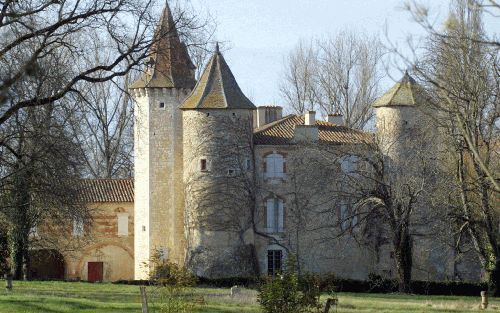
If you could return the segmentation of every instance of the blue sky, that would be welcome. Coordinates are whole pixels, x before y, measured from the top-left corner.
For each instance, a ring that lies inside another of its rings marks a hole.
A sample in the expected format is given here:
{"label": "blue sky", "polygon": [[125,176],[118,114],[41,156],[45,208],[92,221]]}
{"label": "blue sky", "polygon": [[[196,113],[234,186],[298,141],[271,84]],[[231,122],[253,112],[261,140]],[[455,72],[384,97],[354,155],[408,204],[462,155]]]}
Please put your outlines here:
{"label": "blue sky", "polygon": [[[208,12],[217,19],[217,28],[216,39],[223,42],[228,49],[224,55],[240,86],[256,105],[276,104],[283,105],[279,90],[284,58],[300,39],[325,36],[344,29],[364,32],[368,34],[379,34],[383,39],[387,37],[401,47],[405,46],[405,40],[409,34],[417,37],[423,34],[422,29],[413,21],[408,13],[401,9],[404,0],[191,0],[193,7],[198,10]],[[429,6],[437,19],[444,17],[449,5],[449,0],[418,1]],[[388,77],[383,82],[383,89],[389,88],[394,81]]]}

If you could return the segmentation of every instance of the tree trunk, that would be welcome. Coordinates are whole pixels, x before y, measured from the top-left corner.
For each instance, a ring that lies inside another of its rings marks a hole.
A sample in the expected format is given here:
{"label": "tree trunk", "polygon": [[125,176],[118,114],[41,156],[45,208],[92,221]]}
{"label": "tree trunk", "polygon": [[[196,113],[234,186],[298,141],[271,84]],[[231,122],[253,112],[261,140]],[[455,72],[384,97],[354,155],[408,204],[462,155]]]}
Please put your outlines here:
{"label": "tree trunk", "polygon": [[14,279],[27,279],[29,268],[28,258],[29,248],[29,234],[31,226],[29,222],[28,212],[30,203],[29,184],[30,174],[29,176],[29,171],[21,171],[16,176],[14,185],[16,189],[13,194],[13,201],[14,205],[12,209],[14,210],[11,228],[9,234],[9,238],[11,262],[11,270]]}
{"label": "tree trunk", "polygon": [[500,258],[496,257],[496,261],[490,274],[490,290],[493,296],[497,297],[500,296]]}
{"label": "tree trunk", "polygon": [[15,225],[11,231],[9,235],[10,248],[11,264],[11,268],[13,279],[17,280],[24,279],[27,273],[27,253],[28,249],[27,244],[27,239],[22,228],[22,225]]}
{"label": "tree trunk", "polygon": [[398,291],[402,293],[411,293],[412,257],[412,241],[408,228],[402,225],[402,229],[396,234],[394,241],[394,255],[398,277]]}

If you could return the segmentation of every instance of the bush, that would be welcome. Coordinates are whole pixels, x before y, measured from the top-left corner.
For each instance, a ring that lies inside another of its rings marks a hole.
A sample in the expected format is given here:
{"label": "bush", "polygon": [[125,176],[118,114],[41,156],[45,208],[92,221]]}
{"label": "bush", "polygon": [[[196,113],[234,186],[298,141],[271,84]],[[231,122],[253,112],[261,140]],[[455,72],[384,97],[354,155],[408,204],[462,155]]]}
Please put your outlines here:
{"label": "bush", "polygon": [[189,272],[185,267],[161,258],[161,254],[156,252],[151,260],[152,268],[150,275],[150,282],[160,287],[156,306],[161,313],[186,313],[195,312],[197,307],[193,298],[194,297],[187,294],[188,288],[196,284],[196,277]]}
{"label": "bush", "polygon": [[259,291],[258,300],[264,313],[298,313],[318,311],[321,309],[320,297],[321,293],[319,277],[310,274],[302,276],[300,280],[295,269],[295,261],[293,257],[288,259],[286,269],[282,274],[275,277],[270,277],[260,286]]}
{"label": "bush", "polygon": [[197,278],[198,285],[203,285],[211,287],[224,288],[229,288],[233,286],[240,286],[250,288],[259,286],[263,281],[261,278],[255,277],[236,277],[220,278],[214,279],[202,277]]}
{"label": "bush", "polygon": [[164,286],[172,286],[185,287],[194,286],[196,283],[196,277],[189,272],[185,267],[169,261],[162,259],[160,253],[155,253],[151,261],[152,266],[152,270],[150,273],[150,280]]}

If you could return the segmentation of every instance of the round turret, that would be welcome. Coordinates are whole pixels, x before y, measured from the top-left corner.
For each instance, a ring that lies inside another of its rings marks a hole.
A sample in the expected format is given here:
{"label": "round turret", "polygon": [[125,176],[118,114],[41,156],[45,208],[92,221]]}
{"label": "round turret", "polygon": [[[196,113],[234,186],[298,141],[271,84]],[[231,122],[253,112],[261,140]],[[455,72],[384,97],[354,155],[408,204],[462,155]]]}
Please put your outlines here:
{"label": "round turret", "polygon": [[408,156],[415,152],[415,148],[421,150],[427,142],[428,144],[429,137],[433,132],[428,103],[429,98],[425,96],[425,92],[407,72],[404,77],[387,92],[375,102],[373,106],[376,110],[376,119],[377,137],[384,154],[391,158],[391,162],[405,162]]}
{"label": "round turret", "polygon": [[183,113],[183,136],[184,170],[186,237],[187,248],[186,265],[197,276],[212,278],[233,277],[248,277],[256,274],[252,224],[253,196],[253,111],[255,107],[240,90],[230,70],[219,51],[217,50],[192,93],[181,106]]}

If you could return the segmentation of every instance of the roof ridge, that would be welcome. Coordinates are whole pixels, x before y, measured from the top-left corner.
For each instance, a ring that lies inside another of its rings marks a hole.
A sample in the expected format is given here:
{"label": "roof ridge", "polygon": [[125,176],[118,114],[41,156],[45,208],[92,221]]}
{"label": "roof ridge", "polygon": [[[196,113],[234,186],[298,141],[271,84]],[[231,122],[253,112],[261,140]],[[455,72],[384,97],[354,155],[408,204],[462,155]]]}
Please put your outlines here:
{"label": "roof ridge", "polygon": [[134,180],[134,178],[132,177],[128,178],[82,178],[79,180],[86,181],[112,181],[129,180]]}
{"label": "roof ridge", "polygon": [[257,134],[266,130],[274,126],[284,122],[289,119],[295,117],[299,115],[294,114],[290,114],[286,116],[281,118],[281,119],[274,121],[254,130],[254,134]]}
{"label": "roof ridge", "polygon": [[226,108],[230,107],[229,106],[227,99],[227,97],[224,84],[222,83],[223,77],[221,76],[223,76],[221,68],[221,62],[220,58],[222,58],[222,55],[218,55],[220,54],[219,45],[217,41],[215,55],[217,56],[216,59],[217,61],[216,68],[218,71],[218,75],[220,76],[221,82],[221,89],[223,98],[225,105]]}

